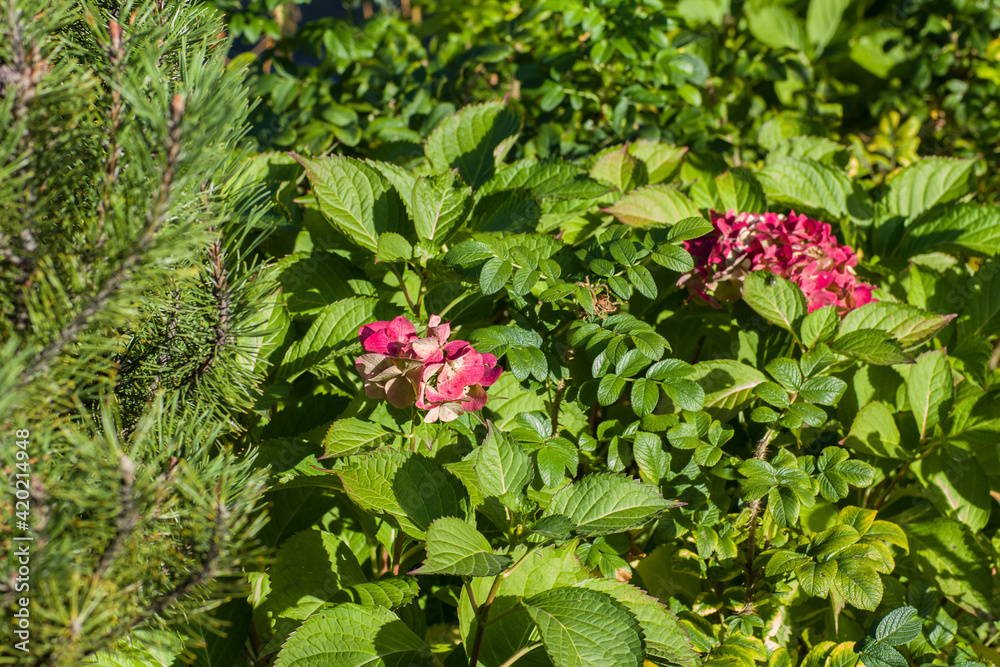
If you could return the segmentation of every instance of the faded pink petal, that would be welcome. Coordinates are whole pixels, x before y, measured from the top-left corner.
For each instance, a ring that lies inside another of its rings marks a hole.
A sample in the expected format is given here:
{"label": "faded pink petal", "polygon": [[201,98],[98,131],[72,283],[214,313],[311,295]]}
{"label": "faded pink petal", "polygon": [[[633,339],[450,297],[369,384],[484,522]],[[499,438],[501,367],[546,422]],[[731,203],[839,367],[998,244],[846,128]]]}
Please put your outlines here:
{"label": "faded pink petal", "polygon": [[427,337],[414,340],[411,344],[411,348],[416,358],[428,363],[437,363],[444,360],[444,354],[441,341],[436,337]]}
{"label": "faded pink petal", "polygon": [[416,394],[413,382],[406,375],[388,380],[385,385],[385,394],[386,398],[390,404],[397,408],[403,408],[413,404],[416,398]]}
{"label": "faded pink petal", "polygon": [[429,319],[427,331],[427,336],[432,337],[436,337],[439,341],[441,345],[445,344],[451,333],[450,322],[441,323],[442,321],[438,315],[432,315]]}
{"label": "faded pink petal", "polygon": [[462,408],[458,403],[445,403],[431,409],[424,418],[424,423],[432,423],[438,421],[445,422],[449,422],[453,421],[465,413]]}
{"label": "faded pink petal", "polygon": [[482,409],[485,405],[487,401],[487,394],[485,390],[481,385],[477,384],[469,388],[468,393],[468,399],[461,401],[461,407],[466,411],[477,411]]}

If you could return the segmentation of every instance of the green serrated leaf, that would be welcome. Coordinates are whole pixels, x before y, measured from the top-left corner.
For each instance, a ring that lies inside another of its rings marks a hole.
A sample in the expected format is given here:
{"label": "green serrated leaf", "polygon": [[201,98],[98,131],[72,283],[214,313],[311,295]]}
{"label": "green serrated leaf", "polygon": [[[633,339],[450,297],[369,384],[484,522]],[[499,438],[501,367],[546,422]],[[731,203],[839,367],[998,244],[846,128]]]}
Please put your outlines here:
{"label": "green serrated leaf", "polygon": [[576,534],[583,536],[594,536],[610,534],[641,526],[658,516],[667,509],[678,506],[676,502],[665,500],[655,487],[649,486],[627,476],[618,474],[589,475],[562,489],[554,495],[544,515],[563,514],[576,524]]}
{"label": "green serrated leaf", "polygon": [[445,243],[452,234],[468,216],[472,209],[473,200],[471,188],[462,183],[455,172],[449,171],[436,176],[424,176],[417,179],[412,190],[412,213],[415,227],[418,237],[435,245]]}
{"label": "green serrated leaf", "polygon": [[334,603],[350,602],[368,607],[376,606],[391,609],[395,609],[406,605],[419,595],[419,585],[415,577],[408,575],[386,576],[375,581],[352,584],[344,588],[330,600]]}
{"label": "green serrated leaf", "polygon": [[925,437],[942,418],[942,409],[954,394],[954,383],[945,348],[923,354],[910,369],[907,384],[907,396],[911,411],[914,415],[921,438]]}
{"label": "green serrated leaf", "polygon": [[837,404],[847,388],[847,384],[841,379],[829,376],[818,376],[805,381],[799,390],[799,394],[804,400],[821,405],[832,406]]}
{"label": "green serrated leaf", "polygon": [[846,601],[859,609],[874,610],[881,601],[883,593],[883,585],[879,574],[866,564],[853,560],[840,560],[838,564],[838,569],[835,578],[836,586]]}
{"label": "green serrated leaf", "polygon": [[847,202],[853,191],[850,179],[839,169],[813,160],[797,158],[787,158],[764,167],[756,175],[764,188],[769,201],[784,204],[793,208],[798,212],[829,220],[838,220],[848,214]]}
{"label": "green serrated leaf", "polygon": [[280,378],[291,381],[303,372],[333,356],[344,352],[348,347],[356,342],[356,337],[360,328],[374,319],[374,312],[377,300],[370,297],[352,297],[324,307],[301,339],[295,341],[287,350],[278,373]]}
{"label": "green serrated leaf", "polygon": [[510,278],[513,270],[512,263],[509,259],[497,257],[494,257],[486,262],[483,266],[480,275],[480,286],[484,294],[492,294],[502,289]]}
{"label": "green serrated leaf", "polygon": [[747,274],[743,288],[743,300],[760,315],[769,322],[796,334],[807,311],[807,302],[800,288],[786,279],[761,271]]}
{"label": "green serrated leaf", "polygon": [[899,343],[886,332],[873,329],[860,329],[841,335],[829,345],[830,349],[846,356],[875,365],[890,365],[910,362],[911,360],[903,351]]}
{"label": "green serrated leaf", "polygon": [[611,185],[617,188],[622,192],[628,192],[648,183],[648,173],[644,163],[627,152],[627,146],[608,150],[599,155],[590,170],[590,176],[597,181]]}
{"label": "green serrated leaf", "polygon": [[921,634],[922,622],[918,615],[918,611],[914,607],[906,606],[894,610],[890,612],[880,620],[875,630],[875,639],[891,646],[896,646],[910,642]]}
{"label": "green serrated leaf", "polygon": [[627,583],[608,579],[590,579],[575,585],[607,594],[621,604],[636,618],[642,630],[647,658],[657,663],[665,661],[669,664],[684,667],[694,667],[698,662],[698,656],[693,647],[685,628],[673,613],[660,602],[640,589]]}
{"label": "green serrated leaf", "polygon": [[870,303],[848,312],[841,324],[839,334],[842,338],[847,333],[865,329],[874,329],[886,332],[907,350],[928,341],[936,335],[953,319],[953,315],[943,316],[928,312],[908,304],[879,301]]}
{"label": "green serrated leaf", "polygon": [[275,667],[318,667],[322,665],[336,665],[340,667],[399,667],[433,661],[429,648],[405,623],[389,610],[381,607],[367,607],[344,602],[311,617],[296,630],[282,648],[275,662]]}
{"label": "green serrated leaf", "polygon": [[426,547],[427,556],[423,565],[410,574],[446,574],[463,576],[482,577],[496,576],[512,564],[512,558],[507,555],[495,554],[487,539],[472,526],[460,519],[451,517],[443,517],[433,522],[429,528]]}
{"label": "green serrated leaf", "polygon": [[678,221],[694,218],[699,218],[700,214],[696,206],[680,191],[665,185],[651,185],[631,192],[604,211],[616,217],[620,222],[635,228],[654,228],[669,227]]}
{"label": "green serrated leaf", "polygon": [[547,652],[556,667],[573,667],[615,665],[641,665],[643,656],[642,634],[638,621],[608,594],[586,588],[564,587],[546,591],[525,600],[524,605],[537,626]]}
{"label": "green serrated leaf", "polygon": [[818,343],[823,343],[828,341],[835,335],[840,324],[840,319],[837,307],[833,305],[829,305],[820,308],[806,315],[802,322],[800,330],[800,337],[807,348],[811,349]]}
{"label": "green serrated leaf", "polygon": [[401,230],[406,218],[403,203],[395,189],[381,173],[364,162],[353,158],[338,156],[322,158],[308,158],[294,156],[304,167],[323,215],[339,232],[358,245],[372,252],[378,250],[378,238],[382,233]]}
{"label": "green serrated leaf", "polygon": [[282,543],[270,572],[271,588],[267,598],[267,609],[276,617],[301,620],[306,618],[323,605],[332,600],[341,589],[364,582],[366,579],[356,558],[349,545],[338,537],[325,531],[312,529],[295,534]]}
{"label": "green serrated leaf", "polygon": [[478,451],[475,468],[482,492],[487,496],[499,497],[509,493],[517,495],[522,493],[525,486],[531,482],[533,474],[530,458],[523,448],[488,421],[488,432],[486,438]]}
{"label": "green serrated leaf", "polygon": [[380,424],[351,417],[335,421],[330,427],[324,439],[325,458],[351,455],[378,444],[390,433]]}
{"label": "green serrated leaf", "polygon": [[376,255],[376,261],[381,262],[401,262],[411,259],[413,255],[413,246],[404,238],[398,234],[390,232],[385,232],[378,236]]}
{"label": "green serrated leaf", "polygon": [[912,218],[931,209],[935,206],[956,200],[972,191],[974,187],[972,175],[977,160],[963,160],[938,157],[926,157],[900,170],[890,181],[884,200],[892,214]]}
{"label": "green serrated leaf", "polygon": [[605,406],[613,404],[617,401],[625,387],[626,382],[624,378],[617,375],[609,375],[602,376],[599,384],[598,393],[598,400],[600,404]]}
{"label": "green serrated leaf", "polygon": [[495,102],[466,107],[446,119],[431,133],[426,142],[425,153],[433,169],[438,173],[457,168],[463,181],[474,189],[478,189],[492,178],[519,134],[522,123],[521,116],[513,107],[501,102]]}

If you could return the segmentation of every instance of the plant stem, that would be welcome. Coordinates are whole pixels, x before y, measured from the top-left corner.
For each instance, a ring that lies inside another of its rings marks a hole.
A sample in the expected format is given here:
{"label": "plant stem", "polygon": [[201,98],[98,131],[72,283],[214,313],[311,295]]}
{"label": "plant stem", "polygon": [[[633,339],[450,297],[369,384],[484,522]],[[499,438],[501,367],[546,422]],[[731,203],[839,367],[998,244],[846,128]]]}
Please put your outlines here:
{"label": "plant stem", "polygon": [[474,611],[478,614],[479,609],[469,578],[463,578],[463,584],[466,591],[469,597],[470,603],[472,604]]}
{"label": "plant stem", "polygon": [[526,559],[535,550],[551,544],[554,540],[547,540],[527,550],[513,566],[496,576],[487,598],[483,604],[479,607],[476,616],[477,627],[470,655],[469,667],[476,667],[491,606],[504,579],[512,574]]}
{"label": "plant stem", "polygon": [[397,278],[400,287],[407,302],[415,316],[419,317],[419,306],[415,305],[406,287],[402,272],[401,274],[390,262],[389,268]]}
{"label": "plant stem", "polygon": [[399,530],[394,543],[392,566],[392,575],[398,575],[399,573],[401,561],[402,549],[405,538],[403,531]]}
{"label": "plant stem", "polygon": [[912,464],[921,460],[943,443],[940,441],[930,445],[921,455],[912,461],[903,463],[899,471],[890,483],[873,508],[877,511],[880,509],[888,498],[891,492],[901,479],[909,470]]}
{"label": "plant stem", "polygon": [[[519,658],[531,651],[543,645],[539,642],[522,648],[501,664],[499,667],[509,667],[515,663]],[[470,667],[474,667],[474,665],[470,665]]]}
{"label": "plant stem", "polygon": [[[755,557],[757,524],[762,504],[762,497],[749,503],[750,512],[746,566],[747,578],[746,592],[743,611],[750,611],[753,607],[753,596],[756,580],[753,564]],[[766,460],[768,446],[778,433],[776,429],[769,427],[754,452],[754,458],[760,460]]]}

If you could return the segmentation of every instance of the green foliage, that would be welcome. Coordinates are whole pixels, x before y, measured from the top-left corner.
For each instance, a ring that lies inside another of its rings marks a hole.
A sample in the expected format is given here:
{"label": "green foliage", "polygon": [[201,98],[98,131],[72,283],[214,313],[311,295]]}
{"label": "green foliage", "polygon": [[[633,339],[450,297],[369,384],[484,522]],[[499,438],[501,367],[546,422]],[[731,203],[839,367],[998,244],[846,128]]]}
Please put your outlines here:
{"label": "green foliage", "polygon": [[[424,660],[484,664],[752,664],[771,655],[775,661],[890,661],[894,634],[878,621],[918,589],[927,599],[926,617],[955,629],[908,641],[915,660],[971,661],[990,626],[996,466],[989,444],[1000,430],[994,404],[992,268],[943,202],[968,195],[970,167],[953,164],[931,185],[901,173],[887,190],[872,189],[834,164],[790,156],[730,170],[703,185],[683,179],[690,153],[655,140],[603,150],[585,168],[566,160],[507,159],[512,142],[527,126],[513,106],[493,102],[454,114],[420,146],[409,168],[374,159],[310,158],[273,188],[303,187],[292,209],[296,251],[278,263],[283,298],[293,316],[263,394],[270,397],[250,435],[264,451],[287,451],[276,485],[323,505],[312,513],[293,505],[281,510],[278,558],[309,525],[327,532],[330,581],[319,598],[283,580],[296,570],[272,567],[252,600],[257,620],[272,631],[257,655],[282,661],[330,659],[354,643],[338,634],[366,609],[379,608],[375,640],[356,650],[374,661]],[[845,313],[832,306],[812,310],[796,283],[761,272],[748,272],[735,303],[715,310],[676,285],[696,263],[684,243],[713,231],[706,218],[726,203],[759,211],[809,207],[864,249],[882,244],[914,268],[900,274],[865,260],[857,271],[878,287],[878,300]],[[424,412],[368,398],[352,359],[362,352],[354,337],[363,323],[404,314],[418,325],[439,314],[480,352],[494,354],[505,370],[482,408],[447,422],[423,423]],[[928,225],[956,225],[948,253],[919,255],[887,240]],[[348,165],[364,177],[348,186],[313,164]],[[308,265],[313,272],[291,281],[280,272]],[[344,581],[345,566],[358,562],[364,577]],[[314,609],[304,619],[275,609]],[[945,296],[956,288],[968,297],[959,304]]]}
{"label": "green foliage", "polygon": [[[16,17],[3,63],[37,57],[19,46],[30,29],[47,61],[39,85],[4,63],[0,112],[11,120],[0,206],[8,214],[2,270],[15,289],[5,295],[0,405],[42,423],[48,494],[61,500],[36,529],[48,539],[46,572],[71,572],[44,591],[47,615],[40,662],[199,664],[674,665],[958,665],[994,662],[1000,415],[996,408],[1000,231],[993,177],[979,157],[995,149],[995,17],[975,3],[896,7],[825,0],[794,3],[568,1],[416,5],[357,24],[330,20],[295,27],[290,4],[229,5],[231,31],[266,42],[223,68],[216,20],[206,7],[175,6],[184,37],[168,31],[160,5],[138,6],[122,60],[108,8],[63,16],[31,10]],[[858,252],[857,277],[875,287],[875,301],[850,310],[814,307],[798,283],[734,257],[709,304],[690,279],[720,211],[809,213]],[[495,358],[504,372],[494,383],[468,384],[486,406],[423,409],[449,336]],[[383,359],[362,328],[402,316],[416,324],[418,358]],[[249,64],[261,102],[252,119],[257,146],[291,152],[237,153],[247,107],[239,69]],[[217,606],[207,588],[213,577],[230,583],[231,602]],[[935,122],[944,112],[970,121],[947,137]],[[78,119],[71,132],[54,131],[54,117]],[[79,627],[76,608],[97,609]]]}

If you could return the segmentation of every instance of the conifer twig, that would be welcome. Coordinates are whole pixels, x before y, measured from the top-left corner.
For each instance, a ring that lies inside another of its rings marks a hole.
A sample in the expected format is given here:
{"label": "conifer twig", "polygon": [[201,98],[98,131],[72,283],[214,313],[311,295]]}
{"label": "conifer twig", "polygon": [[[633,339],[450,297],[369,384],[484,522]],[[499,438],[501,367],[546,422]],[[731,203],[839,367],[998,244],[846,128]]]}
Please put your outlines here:
{"label": "conifer twig", "polygon": [[151,246],[158,230],[165,220],[168,209],[169,195],[180,153],[181,125],[184,109],[184,99],[178,94],[173,97],[171,106],[172,116],[169,123],[167,159],[160,183],[157,199],[147,212],[145,225],[142,234],[133,245],[132,250],[122,261],[118,270],[106,278],[102,286],[70,322],[43,349],[29,366],[23,370],[19,378],[18,388],[25,386],[37,375],[46,372],[52,362],[62,351],[68,342],[78,335],[95,315],[105,306],[108,300],[122,285]]}
{"label": "conifer twig", "polygon": [[134,491],[134,481],[135,465],[127,455],[121,454],[119,458],[119,469],[121,477],[121,486],[119,492],[120,511],[118,517],[114,536],[102,555],[100,562],[94,572],[94,578],[100,578],[104,576],[117,556],[125,542],[137,524],[140,516],[136,507]]}

